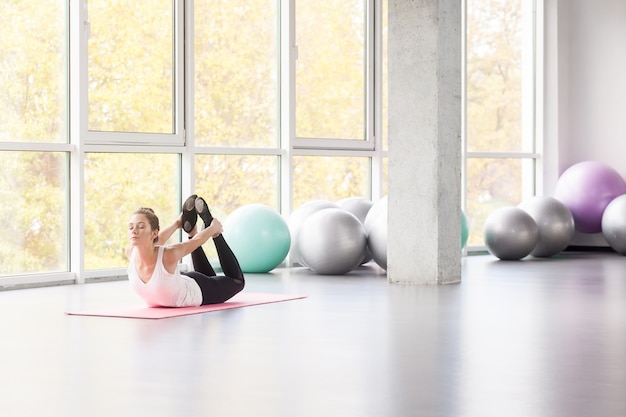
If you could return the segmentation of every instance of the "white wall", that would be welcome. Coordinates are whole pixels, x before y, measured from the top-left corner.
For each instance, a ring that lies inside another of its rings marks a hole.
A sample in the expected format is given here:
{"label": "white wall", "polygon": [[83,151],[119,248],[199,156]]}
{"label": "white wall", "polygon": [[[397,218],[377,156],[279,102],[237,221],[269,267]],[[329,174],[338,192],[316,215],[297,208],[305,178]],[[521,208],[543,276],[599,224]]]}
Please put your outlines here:
{"label": "white wall", "polygon": [[[552,194],[559,174],[572,165],[585,160],[597,160],[611,165],[626,179],[626,0],[545,0],[545,46],[544,149],[545,157],[544,195]],[[578,236],[574,243],[582,244],[605,243],[601,236]]]}

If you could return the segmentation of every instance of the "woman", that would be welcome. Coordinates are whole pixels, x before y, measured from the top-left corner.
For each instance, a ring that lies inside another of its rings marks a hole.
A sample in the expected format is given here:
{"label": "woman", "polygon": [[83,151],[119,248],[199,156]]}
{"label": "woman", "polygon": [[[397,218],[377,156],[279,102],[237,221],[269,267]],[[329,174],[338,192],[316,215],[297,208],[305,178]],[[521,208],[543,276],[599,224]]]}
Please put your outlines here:
{"label": "woman", "polygon": [[[181,307],[221,303],[229,299],[242,290],[245,285],[245,280],[238,261],[222,235],[223,228],[220,222],[213,218],[204,199],[193,194],[184,203],[181,216],[169,226],[161,230],[159,226],[159,219],[151,208],[141,208],[135,211],[130,218],[128,231],[130,243],[125,252],[130,262],[128,269],[129,281],[132,287],[150,306]],[[209,238],[213,239],[224,275],[217,276],[201,247]],[[163,245],[179,227],[189,234],[188,241],[165,246]],[[195,271],[179,272],[178,265],[181,259],[190,253]],[[198,232],[196,225],[198,215],[203,220],[205,228]]]}

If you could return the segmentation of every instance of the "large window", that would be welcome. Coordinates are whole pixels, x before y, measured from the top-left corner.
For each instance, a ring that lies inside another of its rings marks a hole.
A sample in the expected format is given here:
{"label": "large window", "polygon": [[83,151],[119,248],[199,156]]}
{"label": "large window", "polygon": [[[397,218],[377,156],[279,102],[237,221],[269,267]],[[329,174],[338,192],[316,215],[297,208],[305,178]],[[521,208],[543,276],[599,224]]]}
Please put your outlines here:
{"label": "large window", "polygon": [[196,192],[204,197],[218,217],[223,218],[236,209],[244,205],[256,203],[263,204],[280,211],[279,198],[276,185],[279,179],[279,157],[271,155],[229,155],[197,154],[195,160],[195,172]]}
{"label": "large window", "polygon": [[[223,221],[236,209],[249,204],[263,204],[280,212],[280,196],[278,190],[278,184],[280,180],[279,157],[274,155],[245,155],[233,154],[229,155],[205,154],[196,154],[195,159],[195,171],[194,175],[196,184],[195,192],[206,200],[213,215]],[[214,245],[205,245],[205,251],[211,260],[217,257]]]}
{"label": "large window", "polygon": [[483,246],[483,225],[489,214],[498,207],[518,204],[524,199],[534,194],[536,158],[534,121],[535,99],[534,59],[535,55],[534,35],[535,31],[535,16],[534,1],[518,0],[467,0],[466,34],[466,208],[471,227],[468,244]]}
{"label": "large window", "polygon": [[0,102],[0,142],[32,142],[67,143],[67,106],[66,35],[65,4],[61,1],[40,2],[36,1],[3,1],[0,17]]}
{"label": "large window", "polygon": [[[0,105],[0,223],[12,238],[0,241],[0,287],[10,282],[54,281],[124,275],[127,219],[140,205],[154,208],[164,226],[179,216],[181,200],[193,191],[205,197],[215,214],[223,220],[238,207],[259,202],[286,214],[309,200],[384,196],[387,191],[387,0],[320,1],[236,0],[156,0],[152,2],[91,0],[76,1],[5,1],[0,16]],[[498,206],[517,203],[533,192],[537,156],[534,144],[534,0],[467,0],[465,206],[473,226],[469,244],[482,245],[482,225],[487,215]]]}
{"label": "large window", "polygon": [[88,5],[90,23],[88,83],[89,109],[89,130],[127,132],[174,133],[174,46],[174,9],[172,0],[154,0],[148,3],[126,0],[112,2],[107,0],[89,0]]}
{"label": "large window", "polygon": [[68,194],[68,177],[67,90],[66,49],[67,29],[65,1],[4,1],[0,18],[0,112],[0,225],[5,235],[0,242],[0,276],[60,272],[67,271],[69,266],[68,245],[68,221],[69,217]]}
{"label": "large window", "polygon": [[68,211],[66,186],[67,182],[67,154],[60,152],[32,152],[22,151],[18,152],[2,151],[0,155],[0,225],[5,236],[0,242],[0,275],[66,271],[68,267],[68,248],[67,229]]}
{"label": "large window", "polygon": [[368,92],[371,87],[368,83],[368,59],[371,54],[371,41],[367,0],[353,0],[303,1],[295,0],[295,37],[297,48],[295,79],[295,136],[299,138],[308,138],[318,140],[327,139],[366,140],[371,126],[367,124],[368,109]]}
{"label": "large window", "polygon": [[293,158],[294,171],[293,188],[293,202],[295,207],[312,200],[320,200],[335,201],[351,196],[368,197],[370,192],[370,159],[363,157],[333,156],[298,156]]}
{"label": "large window", "polygon": [[88,32],[87,52],[87,84],[80,87],[87,89],[87,131],[92,132],[86,136],[86,142],[109,144],[121,143],[160,144],[184,144],[183,130],[183,48],[182,23],[183,10],[182,3],[174,0],[156,0],[149,2],[139,2],[132,0],[109,1],[105,0],[85,0],[87,5]]}
{"label": "large window", "polygon": [[180,215],[179,183],[180,173],[180,156],[175,154],[129,153],[88,153],[85,157],[84,219],[85,223],[85,269],[92,270],[122,268],[128,263],[124,252],[127,242],[127,228],[128,220],[133,212],[140,207],[151,207],[160,219],[161,228],[167,226]]}
{"label": "large window", "polygon": [[244,2],[227,0],[206,0],[195,2],[193,7],[194,25],[194,89],[194,120],[195,146],[227,147],[277,147],[279,139],[279,85],[278,2],[274,0],[253,0]]}

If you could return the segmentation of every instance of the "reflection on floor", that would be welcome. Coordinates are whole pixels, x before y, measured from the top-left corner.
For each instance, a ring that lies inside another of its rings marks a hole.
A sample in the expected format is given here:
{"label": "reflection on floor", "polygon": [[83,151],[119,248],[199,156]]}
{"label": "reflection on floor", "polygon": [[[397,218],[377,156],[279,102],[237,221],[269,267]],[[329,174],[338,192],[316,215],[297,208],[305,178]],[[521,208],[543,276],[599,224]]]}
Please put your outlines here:
{"label": "reflection on floor", "polygon": [[367,266],[345,276],[318,276],[305,269],[279,269],[270,274],[249,275],[246,291],[307,293],[306,299],[162,320],[147,320],[67,316],[62,313],[69,308],[95,308],[138,303],[125,281],[0,292],[0,415],[72,417],[151,416],[273,416],[319,416],[522,417],[626,416],[626,257],[605,253],[568,253],[556,259],[529,259],[519,262],[501,262],[488,255],[463,258],[463,283],[449,286],[408,286],[387,284],[383,270]]}

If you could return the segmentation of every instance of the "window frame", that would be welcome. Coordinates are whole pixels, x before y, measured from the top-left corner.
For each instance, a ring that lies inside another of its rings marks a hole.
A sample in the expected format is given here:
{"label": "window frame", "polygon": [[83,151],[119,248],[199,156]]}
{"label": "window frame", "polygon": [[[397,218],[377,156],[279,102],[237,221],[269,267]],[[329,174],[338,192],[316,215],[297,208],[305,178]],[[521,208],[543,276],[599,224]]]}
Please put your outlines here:
{"label": "window frame", "polygon": [[294,149],[343,150],[357,150],[368,151],[375,150],[377,146],[377,126],[375,122],[377,111],[376,101],[378,96],[377,90],[378,86],[375,81],[380,67],[380,59],[376,53],[380,44],[380,35],[377,30],[378,24],[376,18],[378,10],[382,9],[380,0],[363,0],[365,5],[364,28],[365,32],[364,61],[365,89],[364,118],[364,139],[322,138],[300,137],[296,136],[296,125],[297,121],[295,117],[296,89],[296,81],[295,62],[298,58],[298,48],[295,35],[295,11],[296,5],[295,0],[290,0],[290,6],[292,10],[291,28],[289,33],[292,38],[292,53],[293,64],[290,69],[289,77],[290,81],[290,102],[294,103],[294,109],[290,114],[292,128],[289,135]]}
{"label": "window frame", "polygon": [[[116,132],[89,130],[88,121],[88,105],[89,101],[88,92],[88,39],[90,35],[90,26],[88,4],[89,0],[83,0],[83,6],[85,35],[83,40],[79,39],[82,59],[78,70],[81,75],[80,79],[79,90],[82,95],[85,105],[81,107],[80,118],[84,120],[80,134],[86,145],[127,145],[150,146],[185,146],[186,141],[185,118],[185,23],[186,9],[184,0],[171,0],[173,11],[173,41],[172,50],[174,67],[172,68],[174,85],[172,94],[173,100],[173,133]],[[142,3],[145,7],[149,7],[148,3]]]}
{"label": "window frame", "polygon": [[[174,0],[175,66],[175,133],[168,134],[87,131],[87,94],[88,79],[87,68],[87,42],[89,34],[89,21],[87,11],[87,0],[72,2],[65,0],[67,11],[67,67],[68,137],[66,143],[0,142],[0,150],[68,152],[69,178],[66,191],[68,202],[69,268],[67,272],[8,275],[0,278],[0,287],[15,287],[51,283],[81,283],[113,278],[121,279],[125,274],[125,269],[85,270],[83,253],[85,215],[84,192],[84,162],[86,153],[103,152],[173,153],[181,156],[180,190],[184,196],[194,189],[194,159],[196,155],[216,153],[224,154],[273,155],[280,157],[277,185],[281,212],[288,216],[292,209],[292,156],[368,156],[371,162],[371,199],[377,199],[384,196],[384,172],[387,162],[387,150],[383,149],[382,106],[382,56],[381,25],[384,0],[366,0],[367,15],[365,140],[300,138],[295,137],[295,62],[296,58],[294,0],[279,1],[280,79],[279,91],[280,109],[279,131],[280,141],[276,148],[238,148],[196,147],[193,140],[193,54],[185,51],[193,41],[193,2]],[[463,175],[466,176],[465,165],[469,158],[518,158],[535,160],[534,180],[528,179],[535,193],[542,193],[544,164],[543,155],[546,151],[544,126],[543,33],[544,0],[534,0],[534,56],[533,125],[528,127],[534,141],[535,152],[494,153],[490,152],[468,153],[463,151]],[[466,199],[464,185],[463,208]],[[469,251],[482,249],[471,247]],[[461,3],[466,8],[466,0]]]}
{"label": "window frame", "polygon": [[[522,140],[529,143],[529,151],[478,151],[468,152],[467,147],[467,42],[466,38],[467,28],[467,0],[463,0],[462,60],[463,64],[462,114],[462,208],[467,214],[467,167],[469,159],[510,159],[533,162],[530,169],[524,169],[521,186],[522,200],[538,195],[543,193],[544,166],[542,165],[543,157],[543,96],[543,72],[538,70],[543,67],[543,20],[544,0],[533,0],[527,3],[523,2],[521,7],[526,7],[526,24],[530,23],[530,28],[526,27],[531,36],[524,36],[522,46],[525,63],[532,71],[522,71],[523,84],[522,89],[522,118],[521,122]],[[487,249],[483,241],[483,245],[469,244],[463,249],[467,253],[484,253]]]}

